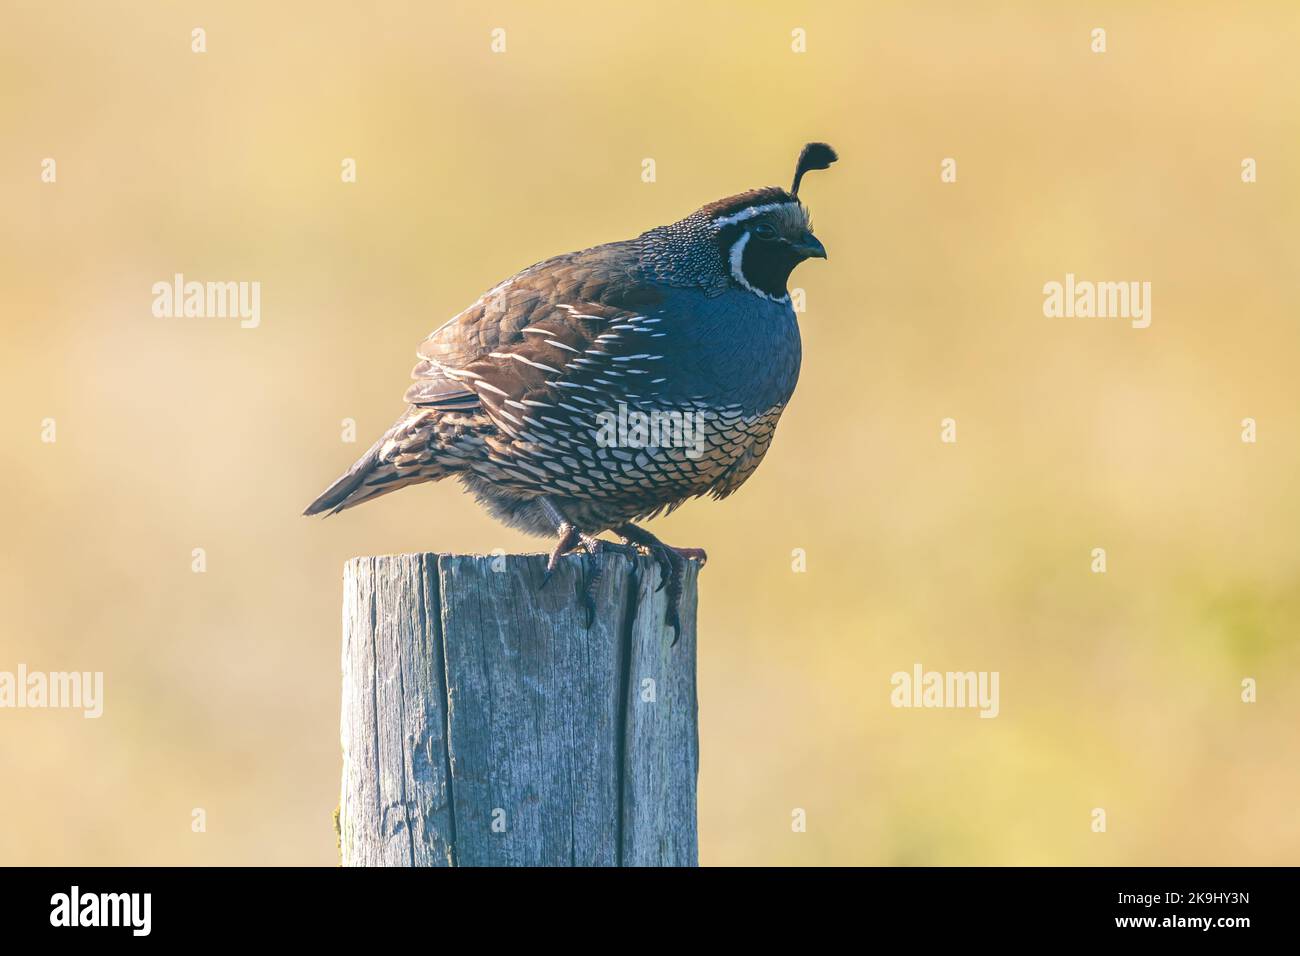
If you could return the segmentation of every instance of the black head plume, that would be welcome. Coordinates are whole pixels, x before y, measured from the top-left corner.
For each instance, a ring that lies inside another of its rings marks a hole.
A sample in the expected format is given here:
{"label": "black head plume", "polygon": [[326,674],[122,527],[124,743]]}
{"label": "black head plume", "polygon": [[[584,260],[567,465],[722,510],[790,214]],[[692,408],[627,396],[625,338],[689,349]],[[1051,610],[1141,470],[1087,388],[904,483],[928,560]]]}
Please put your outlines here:
{"label": "black head plume", "polygon": [[799,156],[791,189],[791,195],[797,196],[802,177],[807,171],[826,169],[839,158],[834,149],[825,143],[815,142],[805,145]]}

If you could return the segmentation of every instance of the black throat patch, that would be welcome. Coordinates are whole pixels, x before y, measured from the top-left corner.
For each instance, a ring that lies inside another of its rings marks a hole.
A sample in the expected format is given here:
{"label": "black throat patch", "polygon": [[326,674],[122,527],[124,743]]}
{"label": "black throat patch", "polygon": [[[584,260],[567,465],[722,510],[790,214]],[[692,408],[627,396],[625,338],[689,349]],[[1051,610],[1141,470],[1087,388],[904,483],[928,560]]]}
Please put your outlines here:
{"label": "black throat patch", "polygon": [[782,299],[788,295],[787,283],[791,272],[803,260],[785,241],[764,241],[751,235],[741,253],[741,274],[749,285],[774,299]]}
{"label": "black throat patch", "polygon": [[[727,226],[718,233],[719,251],[734,283],[775,300],[784,299],[788,294],[787,283],[792,270],[802,261],[802,257],[793,251],[788,243],[781,240],[764,240],[751,233],[752,222],[746,221]],[[737,260],[737,244],[744,242],[739,251]]]}

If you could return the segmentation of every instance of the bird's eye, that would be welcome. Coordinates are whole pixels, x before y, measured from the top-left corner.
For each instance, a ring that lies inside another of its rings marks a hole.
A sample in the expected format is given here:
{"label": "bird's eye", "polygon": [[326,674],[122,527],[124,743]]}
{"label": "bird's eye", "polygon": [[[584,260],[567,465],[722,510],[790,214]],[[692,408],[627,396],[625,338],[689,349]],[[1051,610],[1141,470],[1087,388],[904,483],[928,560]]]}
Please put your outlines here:
{"label": "bird's eye", "polygon": [[762,240],[771,240],[777,238],[777,231],[773,225],[766,223],[759,223],[753,230],[755,236]]}

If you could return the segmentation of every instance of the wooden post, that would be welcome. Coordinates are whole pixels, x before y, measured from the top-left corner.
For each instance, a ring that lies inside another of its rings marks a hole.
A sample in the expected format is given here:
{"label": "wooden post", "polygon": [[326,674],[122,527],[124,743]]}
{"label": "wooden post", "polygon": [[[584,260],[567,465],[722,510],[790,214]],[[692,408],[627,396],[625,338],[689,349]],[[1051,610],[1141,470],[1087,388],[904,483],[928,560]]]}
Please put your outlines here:
{"label": "wooden post", "polygon": [[[339,829],[343,865],[424,866],[519,865],[696,865],[697,710],[695,672],[697,563],[689,562],[681,611],[683,632],[674,646],[663,622],[667,590],[655,592],[660,572],[651,558],[565,556],[546,589],[539,589],[546,557],[413,554],[351,559],[344,571],[341,738],[344,760]],[[576,589],[598,562],[604,564],[593,625],[587,630]]]}

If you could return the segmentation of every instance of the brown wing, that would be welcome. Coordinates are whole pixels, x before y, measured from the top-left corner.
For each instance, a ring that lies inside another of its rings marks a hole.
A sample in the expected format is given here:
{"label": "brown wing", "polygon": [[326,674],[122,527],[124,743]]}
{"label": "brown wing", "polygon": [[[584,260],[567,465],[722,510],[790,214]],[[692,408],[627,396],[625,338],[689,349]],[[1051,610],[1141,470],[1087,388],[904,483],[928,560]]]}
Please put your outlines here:
{"label": "brown wing", "polygon": [[[576,471],[585,468],[574,455],[592,459],[591,471],[566,483],[565,492],[580,492],[601,479],[600,460],[628,458],[625,451],[589,448],[595,413],[623,401],[646,397],[667,380],[665,356],[650,344],[667,338],[656,312],[662,293],[634,278],[631,252],[615,244],[561,257],[534,266],[484,294],[479,300],[430,335],[421,345],[406,399],[411,407],[374,447],[307,509],[311,513],[347,507],[407,484],[471,470],[488,480],[534,491],[546,481],[559,481],[557,457]],[[609,483],[618,490],[621,481],[615,476]]]}
{"label": "brown wing", "polygon": [[[662,288],[641,283],[605,246],[541,264],[496,287],[422,343],[412,385],[405,394],[414,414],[433,414],[435,431],[452,420],[475,419],[488,427],[472,429],[475,446],[464,454],[464,467],[498,485],[603,503],[606,514],[648,515],[708,490],[724,497],[745,481],[766,452],[780,407],[755,412],[696,391],[711,384],[692,375],[693,364],[679,324],[692,320],[679,302],[669,303]],[[624,405],[630,410],[694,415],[703,424],[694,432],[696,445],[613,446],[599,438],[601,413],[617,413]],[[431,455],[446,460],[450,443],[439,439]]]}
{"label": "brown wing", "polygon": [[483,410],[500,429],[514,436],[530,403],[553,402],[559,388],[589,393],[602,390],[601,381],[632,380],[648,371],[640,366],[658,360],[638,357],[658,354],[650,347],[659,320],[652,315],[662,293],[636,280],[627,265],[627,255],[617,244],[547,260],[502,283],[428,337],[421,345],[405,400],[415,406],[443,410]]}

